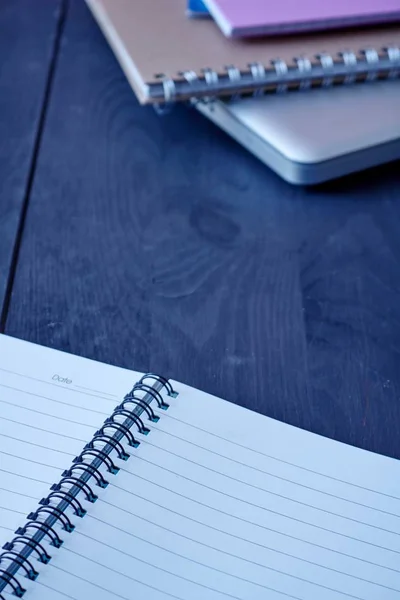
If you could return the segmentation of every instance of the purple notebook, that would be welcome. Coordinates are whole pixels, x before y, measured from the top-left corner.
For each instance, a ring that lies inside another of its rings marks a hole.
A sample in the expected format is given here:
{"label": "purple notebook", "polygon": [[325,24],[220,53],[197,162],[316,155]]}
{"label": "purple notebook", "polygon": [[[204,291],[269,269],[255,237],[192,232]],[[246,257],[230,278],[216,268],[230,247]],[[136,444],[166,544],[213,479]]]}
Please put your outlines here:
{"label": "purple notebook", "polygon": [[244,37],[262,35],[279,35],[291,33],[306,32],[345,27],[400,21],[400,0],[202,0],[223,32],[228,37]]}

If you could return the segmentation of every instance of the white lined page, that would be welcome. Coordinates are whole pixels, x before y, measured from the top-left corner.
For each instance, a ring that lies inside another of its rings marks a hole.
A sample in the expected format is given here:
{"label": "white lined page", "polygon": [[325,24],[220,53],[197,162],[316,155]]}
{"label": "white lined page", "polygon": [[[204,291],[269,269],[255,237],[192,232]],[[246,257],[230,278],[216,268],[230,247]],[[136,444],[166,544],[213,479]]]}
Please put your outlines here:
{"label": "white lined page", "polygon": [[[400,597],[400,513],[399,462],[369,453],[301,431],[176,383],[179,397],[170,400],[169,411],[156,410],[160,417],[148,436],[140,436],[141,445],[127,462],[116,461],[121,469],[117,476],[107,475],[110,483],[83,519],[75,519],[76,529],[71,535],[60,531],[65,543],[47,566],[40,565],[41,576],[28,587],[30,599],[65,598],[84,600],[88,597],[160,600],[173,597],[180,600],[213,599],[323,600],[392,600]],[[55,469],[68,467],[87,431],[90,437],[139,375],[26,345],[27,359],[39,351],[65,367],[79,362],[79,371],[85,372],[81,385],[94,388],[92,376],[96,378],[98,398],[57,389],[45,392],[41,383],[29,381],[29,391],[41,397],[36,399],[20,390],[6,416],[20,423],[18,435],[30,444],[40,441],[34,451],[39,463],[43,485],[57,480]],[[20,442],[1,437],[1,449],[9,453],[7,488],[16,490],[18,474],[25,478],[17,500],[6,491],[0,500],[23,512],[34,498],[43,496],[41,482],[28,483],[28,474],[36,473],[31,452]],[[58,438],[57,452],[45,449],[53,446],[55,426]],[[103,369],[108,374],[101,379],[98,372]],[[47,367],[41,366],[42,379]]]}
{"label": "white lined page", "polygon": [[0,548],[13,537],[12,532],[26,521],[26,515],[37,508],[38,501],[49,494],[51,484],[59,481],[63,471],[71,466],[72,459],[79,454],[85,445],[123,396],[140,376],[136,373],[55,351],[5,336],[0,334]]}

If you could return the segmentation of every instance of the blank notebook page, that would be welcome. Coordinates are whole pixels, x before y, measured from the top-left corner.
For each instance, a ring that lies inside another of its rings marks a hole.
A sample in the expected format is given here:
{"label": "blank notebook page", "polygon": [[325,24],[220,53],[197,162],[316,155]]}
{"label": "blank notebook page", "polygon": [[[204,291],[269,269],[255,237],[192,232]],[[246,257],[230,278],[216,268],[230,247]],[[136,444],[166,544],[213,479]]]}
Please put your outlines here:
{"label": "blank notebook page", "polygon": [[[160,417],[147,436],[137,435],[141,443],[126,463],[112,456],[120,468],[118,475],[107,475],[110,485],[104,490],[96,488],[99,498],[95,504],[84,503],[87,513],[82,520],[69,514],[77,529],[70,534],[58,529],[64,543],[60,550],[47,546],[53,559],[47,566],[36,562],[40,576],[32,582],[20,576],[28,599],[164,600],[170,598],[182,600],[286,600],[389,600],[400,599],[400,469],[397,461],[341,444],[278,422],[173,381],[178,397],[168,399],[170,406],[167,411],[152,407]],[[1,439],[1,469],[15,474],[1,481],[0,523],[1,540],[12,539],[12,531],[36,505],[93,434],[138,378],[138,374],[2,337],[1,342]],[[54,373],[73,381],[69,384],[51,382]]]}

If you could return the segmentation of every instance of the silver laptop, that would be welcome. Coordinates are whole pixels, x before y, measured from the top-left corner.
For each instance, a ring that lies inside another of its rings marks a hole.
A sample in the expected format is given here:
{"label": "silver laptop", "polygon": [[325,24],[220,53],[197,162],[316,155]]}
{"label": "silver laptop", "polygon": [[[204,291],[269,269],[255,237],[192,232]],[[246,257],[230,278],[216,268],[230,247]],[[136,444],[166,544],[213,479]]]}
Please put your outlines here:
{"label": "silver laptop", "polygon": [[197,104],[197,109],[228,133],[288,182],[299,184],[315,184],[400,158],[400,80],[353,85],[278,95],[270,95],[233,101],[216,100],[208,104]]}

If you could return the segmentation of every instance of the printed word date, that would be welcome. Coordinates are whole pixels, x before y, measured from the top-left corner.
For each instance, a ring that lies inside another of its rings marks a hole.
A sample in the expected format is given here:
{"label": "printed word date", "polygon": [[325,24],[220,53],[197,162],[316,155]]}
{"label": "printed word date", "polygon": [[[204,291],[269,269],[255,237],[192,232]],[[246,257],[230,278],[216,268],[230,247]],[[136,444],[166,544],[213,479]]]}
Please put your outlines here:
{"label": "printed word date", "polygon": [[72,380],[67,378],[68,377],[63,377],[57,374],[55,374],[52,376],[52,380],[57,382],[67,384],[71,384],[72,382]]}

